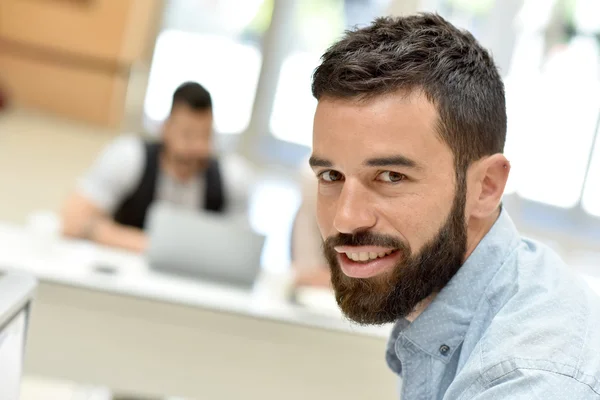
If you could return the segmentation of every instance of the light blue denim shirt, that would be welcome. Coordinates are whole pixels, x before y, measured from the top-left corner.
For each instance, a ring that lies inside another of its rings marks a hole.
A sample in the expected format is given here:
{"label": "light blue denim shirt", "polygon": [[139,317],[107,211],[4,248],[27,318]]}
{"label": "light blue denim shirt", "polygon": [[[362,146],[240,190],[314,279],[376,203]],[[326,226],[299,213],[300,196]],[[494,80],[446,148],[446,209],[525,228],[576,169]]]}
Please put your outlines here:
{"label": "light blue denim shirt", "polygon": [[534,400],[567,400],[600,399],[600,301],[583,280],[571,272],[555,253],[541,244],[521,238],[507,213],[502,211],[497,221],[459,271],[420,316],[411,323],[403,319],[396,323],[389,342],[386,356],[389,367],[401,377],[401,400]]}

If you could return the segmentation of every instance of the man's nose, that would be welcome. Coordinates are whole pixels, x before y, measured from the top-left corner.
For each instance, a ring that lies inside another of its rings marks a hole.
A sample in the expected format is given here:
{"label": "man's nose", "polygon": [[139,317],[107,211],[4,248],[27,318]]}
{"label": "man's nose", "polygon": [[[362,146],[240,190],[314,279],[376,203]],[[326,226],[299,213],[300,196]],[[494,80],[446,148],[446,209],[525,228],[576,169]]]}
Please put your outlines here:
{"label": "man's nose", "polygon": [[375,225],[377,220],[372,203],[370,200],[370,194],[368,188],[366,188],[359,182],[347,180],[344,184],[338,199],[336,213],[334,220],[334,228],[341,233],[351,234],[369,229]]}

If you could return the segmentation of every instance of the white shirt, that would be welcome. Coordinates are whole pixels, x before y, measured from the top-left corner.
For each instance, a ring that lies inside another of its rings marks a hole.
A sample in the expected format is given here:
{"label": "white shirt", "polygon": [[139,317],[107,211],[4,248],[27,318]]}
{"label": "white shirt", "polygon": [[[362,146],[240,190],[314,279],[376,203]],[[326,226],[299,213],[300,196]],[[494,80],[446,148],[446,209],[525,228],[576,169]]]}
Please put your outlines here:
{"label": "white shirt", "polygon": [[[133,135],[123,135],[108,144],[79,183],[77,191],[88,199],[107,214],[113,214],[123,201],[136,190],[142,178],[146,164],[144,142],[140,137]],[[226,211],[230,214],[246,213],[250,189],[253,182],[253,174],[248,166],[239,156],[230,155],[220,158],[220,162],[224,188],[228,204]],[[204,201],[204,180],[196,178],[191,179],[187,182],[179,182],[159,169],[155,197],[155,201],[165,202],[189,209],[197,210],[204,205],[197,202]]]}

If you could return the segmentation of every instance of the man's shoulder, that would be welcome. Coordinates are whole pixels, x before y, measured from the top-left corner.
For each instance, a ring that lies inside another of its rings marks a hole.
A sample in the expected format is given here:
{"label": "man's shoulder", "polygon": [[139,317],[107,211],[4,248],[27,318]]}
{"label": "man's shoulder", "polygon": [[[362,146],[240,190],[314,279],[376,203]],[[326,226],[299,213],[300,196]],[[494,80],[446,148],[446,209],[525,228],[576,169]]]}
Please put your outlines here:
{"label": "man's shoulder", "polygon": [[600,300],[584,281],[567,267],[550,249],[531,241],[524,241],[521,248],[514,253],[508,279],[496,286],[492,285],[486,296],[492,318],[477,344],[480,372],[487,382],[499,379],[505,374],[522,369],[544,371],[570,377],[590,385],[595,389],[600,389],[600,331],[596,327],[600,326]]}
{"label": "man's shoulder", "polygon": [[143,139],[135,135],[120,135],[109,142],[104,148],[91,167],[78,183],[78,192],[94,203],[98,207],[108,212],[113,212],[115,208],[135,187],[143,173],[145,162],[145,156],[143,144]]}
{"label": "man's shoulder", "polygon": [[[590,321],[600,321],[600,297],[591,289],[582,276],[565,264],[555,252],[546,246],[534,241],[524,239],[505,261],[502,267],[485,292],[485,298],[490,310],[491,330],[511,330],[507,321],[517,323],[533,332],[547,329],[561,331],[569,330],[577,332],[583,331]],[[514,334],[525,333],[526,329],[521,329]]]}
{"label": "man's shoulder", "polygon": [[600,391],[598,385],[598,381],[596,377],[578,373],[567,372],[563,373],[548,368],[543,363],[537,362],[520,363],[513,360],[508,360],[490,367],[486,374],[479,375],[472,380],[465,380],[459,377],[449,388],[446,393],[446,397],[459,400],[478,400],[501,399],[528,400],[534,398],[549,400],[583,400],[600,399]]}
{"label": "man's shoulder", "polygon": [[144,154],[144,149],[147,143],[152,143],[135,134],[122,134],[111,140],[107,145],[104,150],[105,153],[117,154],[120,156],[125,156],[129,159],[140,159]]}
{"label": "man's shoulder", "polygon": [[[568,306],[560,307],[552,313],[546,312],[542,308],[557,306],[550,301],[546,305],[538,304],[523,307],[522,312],[499,313],[481,339],[476,350],[479,373],[486,384],[491,384],[509,374],[519,374],[519,371],[538,371],[552,374],[545,377],[551,378],[554,374],[569,378],[586,385],[600,394],[600,333],[596,327],[600,326],[600,314],[595,306],[588,307],[578,304],[570,311]],[[539,316],[534,315],[539,309]]]}

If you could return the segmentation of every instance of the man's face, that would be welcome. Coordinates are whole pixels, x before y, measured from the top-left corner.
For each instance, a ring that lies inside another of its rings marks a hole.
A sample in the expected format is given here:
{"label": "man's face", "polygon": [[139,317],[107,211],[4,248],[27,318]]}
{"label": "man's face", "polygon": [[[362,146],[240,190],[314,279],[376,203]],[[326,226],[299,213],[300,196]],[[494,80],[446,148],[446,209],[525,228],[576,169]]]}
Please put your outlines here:
{"label": "man's face", "polygon": [[200,111],[194,110],[185,105],[175,105],[169,117],[164,126],[163,137],[166,152],[164,152],[172,167],[183,173],[196,171],[204,166],[212,151],[212,129],[213,119],[211,110]]}
{"label": "man's face", "polygon": [[465,197],[466,187],[464,176],[457,180],[452,151],[436,134],[437,113],[435,107],[421,94],[414,93],[410,95],[392,94],[362,101],[321,98],[315,115],[312,166],[319,179],[317,214],[319,227],[324,241],[324,252],[332,271],[332,280],[338,303],[346,315],[359,323],[374,324],[392,322],[411,313],[420,301],[443,288],[460,267],[466,253]]}

